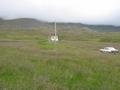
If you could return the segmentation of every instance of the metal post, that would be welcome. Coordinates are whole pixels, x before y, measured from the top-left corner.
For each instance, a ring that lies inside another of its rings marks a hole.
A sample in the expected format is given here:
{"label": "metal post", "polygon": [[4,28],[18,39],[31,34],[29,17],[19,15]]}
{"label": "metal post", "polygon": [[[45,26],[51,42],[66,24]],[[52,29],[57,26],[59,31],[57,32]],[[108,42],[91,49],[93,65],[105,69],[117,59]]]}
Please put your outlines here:
{"label": "metal post", "polygon": [[55,34],[55,36],[57,36],[56,27],[56,21],[54,24]]}

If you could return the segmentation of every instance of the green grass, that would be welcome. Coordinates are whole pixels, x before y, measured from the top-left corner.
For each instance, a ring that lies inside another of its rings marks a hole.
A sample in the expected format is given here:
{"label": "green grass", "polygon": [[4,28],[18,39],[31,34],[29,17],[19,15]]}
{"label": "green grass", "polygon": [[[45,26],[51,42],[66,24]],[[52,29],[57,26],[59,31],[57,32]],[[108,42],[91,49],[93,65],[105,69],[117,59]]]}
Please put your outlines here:
{"label": "green grass", "polygon": [[105,36],[101,38],[100,41],[103,42],[109,42],[116,43],[120,43],[120,34],[117,32],[113,32],[115,33],[108,33],[108,35],[103,35]]}
{"label": "green grass", "polygon": [[[113,46],[119,49],[120,47],[120,46],[119,42],[100,41],[102,36],[103,37],[109,37],[109,35],[108,34],[98,33],[84,32],[74,33],[71,35],[72,32],[66,31],[62,34],[64,32],[60,32],[60,36],[61,41],[55,44],[56,43],[49,43],[48,40],[48,32],[43,32],[39,30],[1,30],[0,33],[0,90],[119,90],[120,88],[120,55],[118,54],[114,55],[110,54],[104,54],[99,52],[99,49],[104,47],[105,46]],[[112,36],[116,36],[116,37],[120,35],[120,33],[111,33]],[[74,36],[76,35],[77,37]]]}

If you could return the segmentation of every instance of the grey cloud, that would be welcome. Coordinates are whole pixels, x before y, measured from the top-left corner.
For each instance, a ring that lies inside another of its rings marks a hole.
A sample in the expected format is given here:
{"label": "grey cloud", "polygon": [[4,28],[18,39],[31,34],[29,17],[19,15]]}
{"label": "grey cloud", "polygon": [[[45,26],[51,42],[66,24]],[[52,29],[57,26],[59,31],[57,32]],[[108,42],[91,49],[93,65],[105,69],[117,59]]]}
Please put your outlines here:
{"label": "grey cloud", "polygon": [[[0,0],[0,17],[8,19],[19,18],[27,17],[30,18],[34,18],[47,21],[53,21],[55,20],[59,22],[80,22],[90,24],[107,24],[116,25],[120,25],[120,19],[119,21],[120,15],[120,13],[117,13],[120,11],[120,7],[118,6],[116,7],[114,6],[107,9],[109,10],[113,8],[113,11],[109,13],[104,15],[105,11],[103,7],[103,12],[102,11],[102,8],[100,12],[104,14],[100,14],[102,15],[96,14],[100,11],[96,11],[97,9],[93,9],[97,7],[88,7],[80,6],[82,2],[84,0],[72,0],[68,2],[68,0],[61,0],[61,2],[58,0],[51,0],[51,3],[50,0]],[[87,3],[87,0],[85,0],[83,4]],[[91,8],[90,10],[94,10],[89,12],[89,8]],[[91,2],[93,1],[95,0],[91,0]],[[98,10],[100,9],[98,6],[98,9]],[[94,1],[93,4],[94,6]],[[103,1],[105,0],[101,0]],[[72,3],[73,1],[73,5]],[[78,1],[78,5],[77,3]],[[114,11],[115,9],[115,13]],[[95,11],[95,15],[94,14]],[[74,2],[75,1],[77,2]],[[79,4],[80,2],[80,5]],[[85,11],[87,12],[84,12]]]}

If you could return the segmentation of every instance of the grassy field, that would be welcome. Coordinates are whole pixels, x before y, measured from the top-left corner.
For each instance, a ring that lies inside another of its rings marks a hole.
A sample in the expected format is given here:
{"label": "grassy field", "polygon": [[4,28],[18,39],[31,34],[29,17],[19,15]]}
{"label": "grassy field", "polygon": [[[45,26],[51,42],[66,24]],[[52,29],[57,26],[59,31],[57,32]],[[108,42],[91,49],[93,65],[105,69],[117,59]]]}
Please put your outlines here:
{"label": "grassy field", "polygon": [[105,46],[113,46],[117,48],[118,49],[120,49],[120,33],[118,32],[100,32],[82,31],[82,30],[77,32],[71,31],[70,30],[66,31],[59,31],[60,42],[56,43],[50,43],[48,42],[48,38],[50,34],[50,31],[38,30],[0,30],[0,90],[120,90],[120,55],[118,54],[115,55],[111,54],[104,54],[99,52],[99,49],[104,47]]}

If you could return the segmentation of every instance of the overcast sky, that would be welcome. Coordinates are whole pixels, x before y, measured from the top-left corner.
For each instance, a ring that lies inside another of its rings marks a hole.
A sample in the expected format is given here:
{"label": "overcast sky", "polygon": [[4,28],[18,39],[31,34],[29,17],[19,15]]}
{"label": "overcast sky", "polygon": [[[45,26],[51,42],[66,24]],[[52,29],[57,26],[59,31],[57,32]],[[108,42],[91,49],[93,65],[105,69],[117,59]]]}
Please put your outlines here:
{"label": "overcast sky", "polygon": [[51,21],[68,22],[80,22],[90,24],[105,24],[116,25],[120,25],[120,0],[0,0],[0,17],[9,19],[18,18],[34,18],[47,21]]}

